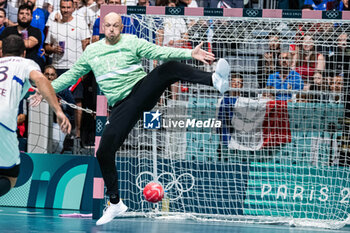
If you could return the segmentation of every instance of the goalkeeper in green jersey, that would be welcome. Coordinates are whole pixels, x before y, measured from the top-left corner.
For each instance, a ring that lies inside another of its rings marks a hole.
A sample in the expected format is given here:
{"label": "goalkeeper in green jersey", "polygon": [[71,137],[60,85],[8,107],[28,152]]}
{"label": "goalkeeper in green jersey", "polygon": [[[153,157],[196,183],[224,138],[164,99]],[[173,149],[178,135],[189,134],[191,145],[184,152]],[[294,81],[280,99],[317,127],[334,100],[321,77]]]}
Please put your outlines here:
{"label": "goalkeeper in green jersey", "polygon": [[[206,72],[172,60],[177,59],[196,59],[206,64],[215,60],[214,54],[201,50],[202,43],[193,50],[158,46],[148,42],[133,35],[121,34],[123,27],[121,17],[115,13],[110,13],[105,16],[103,24],[105,34],[105,38],[88,46],[72,68],[53,81],[52,85],[56,92],[63,90],[76,82],[78,78],[92,70],[95,76],[99,87],[106,97],[112,109],[108,120],[103,132],[99,147],[97,151],[97,157],[110,201],[109,205],[103,215],[95,224],[100,225],[110,222],[115,217],[124,213],[127,209],[119,197],[117,172],[115,164],[115,154],[126,138],[131,130],[142,115],[144,111],[148,111],[153,108],[166,88],[179,80],[213,86],[223,94],[229,87],[228,78],[230,71],[227,61],[223,59],[218,60],[215,73]],[[145,57],[149,59],[164,60],[171,60],[154,69],[148,75],[142,68],[141,59]]]}

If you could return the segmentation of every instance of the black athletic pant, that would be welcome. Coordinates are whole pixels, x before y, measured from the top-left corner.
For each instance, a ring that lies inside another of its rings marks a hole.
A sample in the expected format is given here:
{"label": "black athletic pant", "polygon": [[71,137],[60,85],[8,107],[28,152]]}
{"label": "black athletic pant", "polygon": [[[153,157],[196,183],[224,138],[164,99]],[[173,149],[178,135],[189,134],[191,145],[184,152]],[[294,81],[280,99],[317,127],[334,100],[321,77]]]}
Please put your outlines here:
{"label": "black athletic pant", "polygon": [[120,147],[134,126],[141,117],[144,111],[149,111],[154,107],[162,94],[168,86],[178,81],[184,81],[212,86],[212,73],[202,71],[181,63],[174,61],[170,61],[156,68],[136,84],[128,96],[114,105],[108,120],[110,123],[105,126],[97,153],[97,157],[105,184],[107,188],[107,195],[111,195],[119,197],[117,173],[115,163],[115,156],[116,152]]}

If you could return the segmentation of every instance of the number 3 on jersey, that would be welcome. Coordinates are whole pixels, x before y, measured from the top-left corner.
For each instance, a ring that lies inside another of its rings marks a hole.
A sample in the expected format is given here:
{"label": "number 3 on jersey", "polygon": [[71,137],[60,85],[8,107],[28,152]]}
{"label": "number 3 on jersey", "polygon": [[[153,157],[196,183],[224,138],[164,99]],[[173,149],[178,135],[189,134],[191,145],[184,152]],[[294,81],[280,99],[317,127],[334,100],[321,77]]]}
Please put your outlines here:
{"label": "number 3 on jersey", "polygon": [[8,71],[8,67],[6,66],[1,66],[0,69],[0,82],[5,81],[7,78],[8,77],[6,72]]}

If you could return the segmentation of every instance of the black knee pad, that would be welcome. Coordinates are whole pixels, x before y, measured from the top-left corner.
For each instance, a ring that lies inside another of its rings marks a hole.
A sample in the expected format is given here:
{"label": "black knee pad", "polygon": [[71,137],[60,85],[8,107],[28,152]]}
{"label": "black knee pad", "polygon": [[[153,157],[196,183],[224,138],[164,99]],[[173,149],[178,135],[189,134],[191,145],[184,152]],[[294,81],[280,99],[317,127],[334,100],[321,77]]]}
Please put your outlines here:
{"label": "black knee pad", "polygon": [[0,177],[0,196],[2,196],[6,194],[11,188],[11,184],[10,180],[6,177]]}

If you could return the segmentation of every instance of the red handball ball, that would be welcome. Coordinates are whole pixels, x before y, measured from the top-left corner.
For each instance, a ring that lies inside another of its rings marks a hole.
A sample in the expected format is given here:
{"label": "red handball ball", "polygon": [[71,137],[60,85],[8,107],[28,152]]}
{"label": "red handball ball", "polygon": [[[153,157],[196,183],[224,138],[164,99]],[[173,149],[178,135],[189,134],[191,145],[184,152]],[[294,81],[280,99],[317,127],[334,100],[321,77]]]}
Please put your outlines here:
{"label": "red handball ball", "polygon": [[164,191],[161,185],[160,184],[153,182],[149,182],[145,187],[143,191],[143,194],[145,198],[148,202],[156,203],[160,201],[161,201],[164,196]]}

